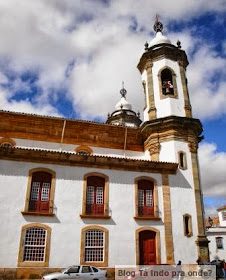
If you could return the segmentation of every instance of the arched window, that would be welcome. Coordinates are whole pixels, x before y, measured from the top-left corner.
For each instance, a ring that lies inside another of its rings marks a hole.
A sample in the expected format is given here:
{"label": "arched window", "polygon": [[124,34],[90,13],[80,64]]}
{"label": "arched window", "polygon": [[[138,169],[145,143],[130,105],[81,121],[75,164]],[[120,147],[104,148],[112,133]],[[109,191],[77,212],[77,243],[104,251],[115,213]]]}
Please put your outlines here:
{"label": "arched window", "polygon": [[42,262],[44,261],[44,257],[46,238],[46,230],[43,228],[36,227],[32,227],[32,228],[27,229],[25,234],[24,243],[23,261],[32,261],[37,262],[35,261]]}
{"label": "arched window", "polygon": [[77,147],[75,150],[75,151],[77,155],[92,155],[93,153],[92,149],[86,146],[82,146],[84,145]]}
{"label": "arched window", "polygon": [[50,196],[51,186],[52,176],[50,173],[44,172],[34,172],[32,176],[31,190],[29,202],[29,211],[42,212],[49,212],[49,206]]}
{"label": "arched window", "polygon": [[192,232],[192,224],[191,215],[187,214],[186,214],[184,215],[183,216],[184,231],[184,235],[188,237],[191,237],[193,233]]}
{"label": "arched window", "polygon": [[215,238],[216,240],[216,245],[217,249],[223,249],[223,238],[221,237],[217,237]]}
{"label": "arched window", "polygon": [[10,148],[14,146],[10,143],[8,142],[4,142],[0,144],[0,146],[6,148]]}
{"label": "arched window", "polygon": [[83,204],[83,208],[81,217],[84,218],[88,217],[89,218],[110,218],[109,213],[108,196],[108,177],[102,174],[98,173],[92,173],[85,175],[84,184],[84,189],[83,196],[84,194]]}
{"label": "arched window", "polygon": [[165,68],[160,69],[158,73],[159,84],[160,96],[161,99],[168,98],[168,97],[173,98],[178,98],[178,93],[176,79],[176,75],[172,68],[167,67],[163,67]]}
{"label": "arched window", "polygon": [[172,95],[174,94],[174,90],[172,74],[170,70],[168,68],[164,69],[161,73],[161,79],[162,89],[162,93],[165,95],[171,94]]}
{"label": "arched window", "polygon": [[100,266],[107,266],[108,264],[108,230],[100,226],[87,226],[86,228],[82,229],[81,238],[82,238],[81,243],[81,255],[80,260],[81,264],[90,264]]}
{"label": "arched window", "polygon": [[93,230],[87,230],[85,233],[85,262],[103,262],[104,260],[104,232],[100,230],[96,229],[91,229]]}
{"label": "arched window", "polygon": [[154,214],[154,203],[153,194],[154,186],[153,182],[146,180],[141,180],[139,181],[138,182],[138,215],[141,216],[153,216]]}
{"label": "arched window", "polygon": [[15,141],[9,138],[1,138],[0,141],[0,147],[9,148],[14,147],[16,145]]}
{"label": "arched window", "polygon": [[158,204],[158,200],[157,189],[153,180],[150,179],[145,177],[141,177],[137,179],[135,183],[136,209],[135,219],[159,219]]}
{"label": "arched window", "polygon": [[187,166],[186,153],[182,151],[179,151],[178,154],[178,158],[179,168],[182,169],[187,169]]}
{"label": "arched window", "polygon": [[104,213],[104,196],[105,180],[104,178],[96,176],[91,176],[87,178],[87,185],[86,204],[86,213],[89,214],[94,214],[99,215],[97,214],[103,215]]}
{"label": "arched window", "polygon": [[30,170],[29,174],[28,183],[27,194],[25,206],[25,210],[23,214],[49,215],[53,215],[53,201],[55,186],[55,172],[52,171],[48,169],[41,169],[40,168],[36,169]]}
{"label": "arched window", "polygon": [[50,237],[51,230],[48,226],[40,224],[34,223],[33,224],[27,225],[22,228],[20,247],[18,261],[18,266],[48,266],[49,259],[49,255]]}

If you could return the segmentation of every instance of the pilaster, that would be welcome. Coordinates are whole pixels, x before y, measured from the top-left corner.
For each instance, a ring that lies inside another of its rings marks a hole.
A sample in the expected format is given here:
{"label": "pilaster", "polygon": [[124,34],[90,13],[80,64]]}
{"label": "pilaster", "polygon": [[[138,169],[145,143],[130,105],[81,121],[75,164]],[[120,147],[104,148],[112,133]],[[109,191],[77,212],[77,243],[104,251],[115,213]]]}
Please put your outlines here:
{"label": "pilaster", "polygon": [[175,263],[174,256],[174,248],[172,230],[172,222],[171,205],[170,194],[169,179],[168,175],[164,174],[162,174],[162,181],[163,195],[164,215],[165,235],[166,256],[166,260],[167,264],[173,264]]}
{"label": "pilaster", "polygon": [[199,173],[198,162],[197,153],[198,143],[196,142],[189,141],[189,147],[191,154],[192,169],[194,186],[194,192],[196,208],[197,216],[196,214],[197,220],[197,225],[198,235],[196,241],[198,256],[201,257],[202,261],[204,262],[209,261],[209,253],[208,244],[209,242],[205,234],[204,213],[203,200],[200,183],[200,178]]}
{"label": "pilaster", "polygon": [[147,62],[146,69],[147,73],[147,77],[148,93],[148,104],[149,108],[148,110],[149,120],[154,119],[156,119],[156,109],[154,100],[154,96],[153,79],[152,71],[153,63],[151,62]]}
{"label": "pilaster", "polygon": [[192,117],[191,107],[189,97],[188,89],[187,84],[187,80],[185,74],[184,64],[183,62],[179,62],[180,73],[181,79],[183,90],[183,94],[184,98],[185,106],[184,105],[185,113],[186,117]]}

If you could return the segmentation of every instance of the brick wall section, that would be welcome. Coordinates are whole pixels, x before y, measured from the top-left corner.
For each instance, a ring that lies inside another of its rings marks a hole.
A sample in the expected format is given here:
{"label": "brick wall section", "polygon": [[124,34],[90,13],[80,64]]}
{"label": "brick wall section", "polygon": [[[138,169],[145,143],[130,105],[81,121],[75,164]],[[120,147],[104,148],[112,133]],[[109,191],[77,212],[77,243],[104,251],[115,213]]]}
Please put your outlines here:
{"label": "brick wall section", "polygon": [[[35,140],[38,141],[46,141],[60,143],[61,141],[62,132],[65,119],[59,118],[24,114],[0,111],[0,136],[3,137]],[[67,119],[65,129],[63,143],[72,144],[96,146],[106,148],[124,149],[125,135],[125,127],[119,126],[115,126],[107,124],[76,120]],[[131,128],[127,128],[126,150],[143,151],[143,139],[139,129]]]}

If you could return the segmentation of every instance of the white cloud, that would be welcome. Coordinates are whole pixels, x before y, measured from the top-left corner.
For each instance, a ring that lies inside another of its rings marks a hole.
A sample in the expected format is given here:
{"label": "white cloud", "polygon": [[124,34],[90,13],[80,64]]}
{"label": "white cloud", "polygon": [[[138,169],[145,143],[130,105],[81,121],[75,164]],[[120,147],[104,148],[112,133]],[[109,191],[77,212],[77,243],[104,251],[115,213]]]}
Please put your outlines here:
{"label": "white cloud", "polygon": [[200,145],[199,152],[199,158],[201,183],[203,192],[205,208],[205,214],[208,218],[208,216],[217,216],[217,212],[216,209],[226,204],[226,175],[225,171],[226,161],[226,152],[218,152],[216,144],[212,143],[205,142]]}
{"label": "white cloud", "polygon": [[204,142],[206,143],[201,144],[199,150],[199,159],[201,174],[203,193],[205,197],[224,197],[226,200],[226,175],[225,171],[226,161],[226,152],[217,152],[217,147],[215,143],[210,143]]}
{"label": "white cloud", "polygon": [[38,103],[31,104],[29,100],[28,99],[24,100],[17,101],[15,100],[8,101],[8,95],[7,91],[0,89],[0,101],[1,107],[0,109],[7,111],[22,112],[22,113],[26,112],[26,113],[42,115],[60,116],[56,109],[49,104],[43,103],[38,104]]}
{"label": "white cloud", "polygon": [[[0,56],[8,59],[8,68],[20,74],[28,70],[38,71],[39,75],[37,82],[41,93],[35,98],[37,102],[47,102],[51,98],[49,89],[54,88],[68,87],[68,96],[71,100],[76,110],[82,112],[82,118],[106,117],[107,112],[112,110],[119,97],[118,93],[123,79],[128,90],[128,101],[134,104],[134,109],[142,111],[143,103],[143,98],[140,75],[136,67],[142,51],[144,42],[151,39],[149,33],[152,29],[153,21],[157,11],[167,25],[167,21],[172,20],[189,19],[194,16],[209,11],[220,11],[224,9],[222,0],[207,3],[203,0],[199,1],[161,1],[157,0],[139,1],[135,0],[123,1],[111,1],[106,5],[101,1],[91,1],[87,0],[79,1],[60,0],[50,1],[8,0],[0,2],[0,31],[1,37]],[[223,100],[223,85],[220,85],[215,94],[212,113],[206,109],[205,96],[212,97],[211,89],[202,90],[205,76],[209,69],[216,70],[214,66],[218,64],[218,70],[222,69],[222,62],[211,53],[206,68],[202,68],[202,58],[206,58],[208,49],[204,44],[205,51],[195,56],[189,68],[197,71],[189,70],[191,94],[194,101],[193,108],[202,118],[216,116],[216,112],[221,115],[224,111]],[[188,30],[182,33],[176,34],[181,41],[183,47],[192,48],[192,43],[195,38],[191,38]],[[75,67],[70,77],[64,77],[67,66],[75,59]],[[135,26],[133,32],[128,30],[131,25]],[[201,108],[195,104],[205,104]]]}
{"label": "white cloud", "polygon": [[[191,61],[190,65],[188,69],[188,77],[190,93],[192,107],[194,112],[196,116],[203,119],[206,118],[215,118],[221,115],[226,113],[226,94],[225,89],[226,83],[222,81],[222,77],[218,86],[217,81],[220,75],[225,75],[226,73],[225,71],[226,65],[225,59],[221,57],[207,45],[203,43],[202,45],[195,54]],[[211,109],[209,108],[211,103]]]}

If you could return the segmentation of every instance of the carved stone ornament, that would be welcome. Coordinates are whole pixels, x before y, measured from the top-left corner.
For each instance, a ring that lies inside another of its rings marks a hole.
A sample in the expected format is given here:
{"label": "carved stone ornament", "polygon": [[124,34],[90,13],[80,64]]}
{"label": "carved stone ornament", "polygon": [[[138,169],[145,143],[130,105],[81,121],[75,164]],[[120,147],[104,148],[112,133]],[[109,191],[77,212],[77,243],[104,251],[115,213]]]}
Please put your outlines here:
{"label": "carved stone ornament", "polygon": [[195,153],[197,153],[198,145],[198,143],[193,141],[189,141],[189,144],[188,144],[190,152]]}
{"label": "carved stone ornament", "polygon": [[152,143],[149,148],[150,155],[157,154],[159,154],[160,150],[160,143],[158,142],[154,143]]}

